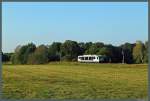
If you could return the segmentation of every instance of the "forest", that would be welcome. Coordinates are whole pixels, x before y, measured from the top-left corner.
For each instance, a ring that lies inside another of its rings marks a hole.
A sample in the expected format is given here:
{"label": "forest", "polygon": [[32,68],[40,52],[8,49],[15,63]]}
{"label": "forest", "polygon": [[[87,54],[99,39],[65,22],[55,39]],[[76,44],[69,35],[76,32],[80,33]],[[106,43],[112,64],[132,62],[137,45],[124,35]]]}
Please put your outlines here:
{"label": "forest", "polygon": [[135,43],[129,43],[127,42],[119,46],[115,46],[111,44],[105,44],[102,42],[78,42],[70,40],[66,40],[65,42],[53,42],[52,44],[48,45],[41,45],[37,46],[33,43],[29,43],[25,45],[18,45],[15,49],[13,53],[2,53],[2,62],[10,62],[13,64],[44,64],[55,61],[77,61],[77,59],[78,55],[89,54],[103,55],[108,57],[111,59],[110,63],[120,63],[135,64],[139,64],[148,63],[148,41],[144,42],[140,41],[136,41]]}

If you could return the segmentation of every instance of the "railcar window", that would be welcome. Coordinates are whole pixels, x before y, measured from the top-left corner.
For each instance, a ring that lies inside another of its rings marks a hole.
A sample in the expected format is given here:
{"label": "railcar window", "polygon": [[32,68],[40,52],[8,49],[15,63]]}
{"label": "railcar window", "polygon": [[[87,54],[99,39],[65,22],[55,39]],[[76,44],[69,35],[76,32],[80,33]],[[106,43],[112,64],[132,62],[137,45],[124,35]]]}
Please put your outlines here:
{"label": "railcar window", "polygon": [[95,59],[95,57],[92,57],[92,59]]}
{"label": "railcar window", "polygon": [[85,60],[88,60],[88,57],[85,57]]}
{"label": "railcar window", "polygon": [[81,60],[84,60],[84,57],[81,57]]}
{"label": "railcar window", "polygon": [[89,60],[92,60],[92,57],[89,57]]}
{"label": "railcar window", "polygon": [[84,60],[84,57],[79,57],[79,59]]}

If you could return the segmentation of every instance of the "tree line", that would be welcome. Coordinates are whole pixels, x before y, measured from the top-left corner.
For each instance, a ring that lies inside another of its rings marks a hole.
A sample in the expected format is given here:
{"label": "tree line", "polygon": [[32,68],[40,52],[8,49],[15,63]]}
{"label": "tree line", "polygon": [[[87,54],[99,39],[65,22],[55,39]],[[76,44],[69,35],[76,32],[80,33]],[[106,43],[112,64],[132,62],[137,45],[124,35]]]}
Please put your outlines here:
{"label": "tree line", "polygon": [[113,63],[126,63],[130,64],[135,63],[148,63],[148,42],[147,40],[144,44],[142,41],[138,41],[135,43],[125,43],[119,46],[114,46],[110,44],[105,44],[101,42],[94,42],[96,43],[90,42],[78,42],[70,40],[66,40],[64,43],[58,42],[54,42],[50,45],[42,45],[36,46],[35,44],[31,43],[29,43],[25,45],[20,46],[20,45],[16,47],[14,53],[3,53],[2,56],[2,61],[4,62],[11,61],[12,64],[44,64],[53,61],[77,61],[77,59],[78,55],[89,54],[103,55],[109,57],[111,61],[108,62]]}

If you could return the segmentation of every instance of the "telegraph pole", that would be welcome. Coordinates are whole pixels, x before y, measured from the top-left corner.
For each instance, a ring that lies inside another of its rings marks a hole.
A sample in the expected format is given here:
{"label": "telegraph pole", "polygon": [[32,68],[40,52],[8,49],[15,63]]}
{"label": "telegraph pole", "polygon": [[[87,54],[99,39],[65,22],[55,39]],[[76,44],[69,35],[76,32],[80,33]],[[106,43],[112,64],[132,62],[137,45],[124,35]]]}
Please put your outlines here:
{"label": "telegraph pole", "polygon": [[124,64],[124,52],[122,48],[122,64]]}

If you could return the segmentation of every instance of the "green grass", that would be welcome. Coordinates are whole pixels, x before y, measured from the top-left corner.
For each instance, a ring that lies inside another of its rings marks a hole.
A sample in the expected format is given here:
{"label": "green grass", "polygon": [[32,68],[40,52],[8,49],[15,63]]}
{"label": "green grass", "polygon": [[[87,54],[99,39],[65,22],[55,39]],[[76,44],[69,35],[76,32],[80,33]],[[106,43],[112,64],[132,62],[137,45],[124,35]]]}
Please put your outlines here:
{"label": "green grass", "polygon": [[3,98],[10,99],[32,99],[36,98],[45,99],[147,99],[148,77],[148,67],[146,64],[142,65],[138,65],[132,64],[133,65],[121,64],[92,64],[70,63],[49,63],[51,64],[43,65],[8,65],[4,64],[3,67]]}

